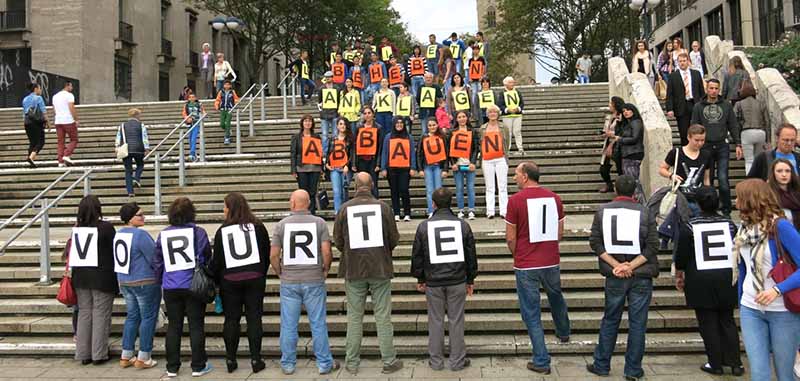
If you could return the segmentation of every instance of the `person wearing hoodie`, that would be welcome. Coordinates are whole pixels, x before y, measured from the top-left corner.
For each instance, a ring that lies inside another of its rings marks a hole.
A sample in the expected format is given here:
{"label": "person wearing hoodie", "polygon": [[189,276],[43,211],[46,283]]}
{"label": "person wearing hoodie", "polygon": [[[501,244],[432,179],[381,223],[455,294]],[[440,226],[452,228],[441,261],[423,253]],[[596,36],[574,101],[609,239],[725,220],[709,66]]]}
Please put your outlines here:
{"label": "person wearing hoodie", "polygon": [[429,218],[434,212],[434,206],[432,202],[432,195],[434,191],[442,187],[442,179],[448,175],[448,163],[447,156],[448,140],[443,130],[438,125],[437,119],[428,119],[426,132],[421,138],[416,153],[419,174],[425,179],[427,205]]}
{"label": "person wearing hoodie", "polygon": [[223,87],[223,89],[218,92],[214,105],[216,110],[220,112],[220,126],[224,131],[224,144],[226,145],[230,144],[231,116],[231,111],[239,101],[239,97],[234,89],[232,89],[232,85],[230,80],[225,80]]}
{"label": "person wearing hoodie", "polygon": [[742,159],[743,151],[740,141],[739,125],[731,103],[720,97],[720,82],[716,79],[712,79],[707,82],[706,97],[700,102],[694,105],[691,124],[699,124],[704,126],[706,130],[706,143],[702,149],[711,153],[711,159],[709,163],[710,179],[712,186],[715,178],[719,181],[720,209],[725,216],[729,216],[732,208],[731,193],[728,174],[730,154],[729,144],[725,141],[728,136],[736,146],[736,159]]}
{"label": "person wearing hoodie", "polygon": [[219,287],[225,318],[223,332],[226,354],[226,366],[229,374],[239,367],[236,359],[241,333],[240,322],[243,308],[246,316],[251,368],[255,374],[267,367],[261,356],[263,302],[266,276],[269,265],[270,239],[268,231],[263,224],[252,212],[245,197],[236,191],[225,196],[223,204],[224,221],[215,234],[213,250],[214,254],[209,267]]}
{"label": "person wearing hoodie", "polygon": [[411,203],[409,190],[410,182],[410,177],[415,176],[417,168],[414,139],[408,132],[405,118],[395,117],[393,121],[391,132],[384,137],[381,160],[382,176],[387,179],[390,185],[393,212],[395,221],[400,221],[400,202],[402,198],[404,221],[409,222],[411,218]]}
{"label": "person wearing hoodie", "polygon": [[190,290],[196,268],[205,269],[212,254],[207,232],[195,223],[196,210],[191,200],[185,197],[177,197],[170,206],[168,212],[169,226],[160,232],[156,241],[153,268],[163,291],[168,323],[165,343],[167,362],[166,378],[176,378],[181,365],[181,339],[183,332],[184,318],[188,319],[191,353],[191,361],[192,377],[198,377],[207,374],[213,370],[205,349],[205,321],[206,303],[193,295]]}

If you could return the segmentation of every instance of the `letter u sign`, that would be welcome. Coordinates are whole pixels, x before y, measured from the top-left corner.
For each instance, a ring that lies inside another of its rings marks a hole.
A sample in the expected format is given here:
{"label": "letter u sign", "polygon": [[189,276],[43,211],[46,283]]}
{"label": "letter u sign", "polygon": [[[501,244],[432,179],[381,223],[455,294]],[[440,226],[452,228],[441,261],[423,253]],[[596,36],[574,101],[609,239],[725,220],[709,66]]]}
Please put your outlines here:
{"label": "letter u sign", "polygon": [[260,259],[254,225],[252,224],[246,224],[243,231],[241,225],[236,224],[227,226],[221,229],[222,242],[225,258],[225,266],[228,269],[259,263]]}

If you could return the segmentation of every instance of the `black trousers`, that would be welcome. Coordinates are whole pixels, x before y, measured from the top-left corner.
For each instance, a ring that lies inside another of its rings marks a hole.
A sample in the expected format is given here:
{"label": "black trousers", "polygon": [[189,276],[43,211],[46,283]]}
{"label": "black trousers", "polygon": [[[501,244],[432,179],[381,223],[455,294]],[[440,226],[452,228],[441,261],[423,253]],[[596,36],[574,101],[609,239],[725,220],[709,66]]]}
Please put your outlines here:
{"label": "black trousers", "polygon": [[29,146],[28,153],[29,155],[33,152],[39,153],[43,147],[45,143],[45,131],[43,123],[32,123],[30,124],[25,124],[25,129],[29,142]]}
{"label": "black trousers", "polygon": [[220,285],[220,294],[222,301],[225,319],[224,323],[223,334],[226,350],[226,359],[230,361],[236,361],[236,356],[239,344],[240,332],[240,321],[244,307],[247,325],[247,332],[251,361],[260,361],[263,331],[262,325],[263,301],[265,291],[265,277],[260,278],[234,282],[223,280]]}
{"label": "black trousers", "polygon": [[297,172],[297,178],[298,188],[302,189],[307,191],[310,197],[310,203],[309,210],[312,215],[316,213],[316,196],[319,183],[320,177],[321,172]]}
{"label": "black trousers", "polygon": [[378,173],[373,170],[377,167],[378,163],[376,156],[369,160],[364,160],[360,157],[356,157],[355,163],[357,172],[365,172],[369,173],[373,181],[373,185],[372,192],[375,198],[379,198],[378,181],[379,180]]}
{"label": "black trousers", "polygon": [[613,187],[613,183],[611,179],[611,167],[613,162],[617,170],[617,174],[620,176],[623,174],[622,167],[621,157],[618,155],[612,155],[612,157],[606,157],[600,167],[600,173],[601,177],[606,184]]}
{"label": "black trousers", "polygon": [[188,290],[164,290],[163,294],[168,322],[166,337],[167,372],[178,372],[181,365],[181,338],[183,330],[184,318],[188,317],[191,353],[191,370],[196,371],[204,370],[208,358],[205,349],[205,335],[204,331],[205,303],[193,297]]}
{"label": "black trousers", "polygon": [[703,340],[709,364],[713,368],[718,369],[724,366],[729,366],[738,367],[742,365],[740,355],[740,351],[738,331],[734,318],[733,309],[695,309],[696,316],[698,321],[699,331]]}
{"label": "black trousers", "polygon": [[400,203],[402,199],[403,215],[406,216],[411,216],[410,197],[409,189],[410,185],[410,176],[409,169],[394,169],[390,168],[387,172],[389,182],[391,190],[391,198],[393,211],[395,215],[400,216]]}
{"label": "black trousers", "polygon": [[692,111],[694,106],[694,102],[687,102],[687,110],[684,115],[678,116],[676,114],[676,119],[680,137],[681,145],[682,146],[688,145],[688,129],[691,123],[692,115]]}

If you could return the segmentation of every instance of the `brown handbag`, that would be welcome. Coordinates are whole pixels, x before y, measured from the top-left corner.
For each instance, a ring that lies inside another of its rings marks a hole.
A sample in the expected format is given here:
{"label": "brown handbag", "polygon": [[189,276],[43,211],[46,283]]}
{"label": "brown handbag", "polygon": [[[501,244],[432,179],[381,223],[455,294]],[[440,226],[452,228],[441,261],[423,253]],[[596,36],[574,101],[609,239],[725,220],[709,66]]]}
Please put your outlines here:
{"label": "brown handbag", "polygon": [[[776,283],[780,283],[792,276],[797,270],[797,266],[792,259],[786,252],[779,238],[778,233],[777,224],[774,228],[774,234],[778,256],[778,261],[770,272],[770,276]],[[800,288],[796,288],[796,289],[783,293],[784,305],[790,312],[796,313],[800,313]]]}

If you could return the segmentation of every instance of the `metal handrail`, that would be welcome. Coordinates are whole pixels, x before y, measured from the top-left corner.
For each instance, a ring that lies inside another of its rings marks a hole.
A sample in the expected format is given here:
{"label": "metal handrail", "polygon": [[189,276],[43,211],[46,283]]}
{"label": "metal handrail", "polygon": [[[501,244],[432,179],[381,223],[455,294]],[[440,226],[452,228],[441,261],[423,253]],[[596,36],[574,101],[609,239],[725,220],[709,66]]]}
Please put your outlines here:
{"label": "metal handrail", "polygon": [[[249,111],[249,137],[254,137],[254,125],[253,108],[251,107],[256,98],[260,98],[261,102],[261,121],[265,120],[265,102],[264,97],[266,88],[268,87],[268,83],[264,83],[260,87],[259,91],[250,96],[249,102],[241,109],[236,110],[236,154],[241,154],[241,133],[240,112]],[[245,102],[241,100],[236,106]]]}
{"label": "metal handrail", "polygon": [[[246,98],[255,87],[257,84],[258,83],[253,83],[247,91],[241,96],[240,95],[240,99]],[[239,103],[236,103],[234,106],[229,112],[232,112],[238,108]]]}
{"label": "metal handrail", "polygon": [[179,139],[161,156],[165,157],[169,155],[175,147],[182,143],[191,131],[199,126],[200,122],[202,122],[209,113],[203,113],[197,121],[193,121],[192,125],[187,131],[180,135]]}
{"label": "metal handrail", "polygon": [[[287,87],[286,80],[293,74],[290,70],[283,78],[279,84],[278,87],[282,89],[283,116],[283,120],[288,118],[287,101]],[[297,75],[293,75],[289,85],[292,90],[292,107],[296,107],[296,82],[298,77]]]}
{"label": "metal handrail", "polygon": [[156,153],[159,148],[180,128],[186,124],[186,121],[192,116],[187,115],[184,119],[171,130],[154,148],[151,148],[149,153],[145,156],[143,160],[147,160],[151,156]]}
{"label": "metal handrail", "polygon": [[6,227],[29,208],[37,201],[43,197],[43,196],[74,171],[74,169],[67,169],[64,173],[55,180],[21,208],[4,222],[0,227],[0,230],[2,230]]}
{"label": "metal handrail", "polygon": [[294,73],[290,70],[288,70],[286,74],[281,80],[278,84],[277,87],[279,87],[283,86],[288,77],[293,75]]}

